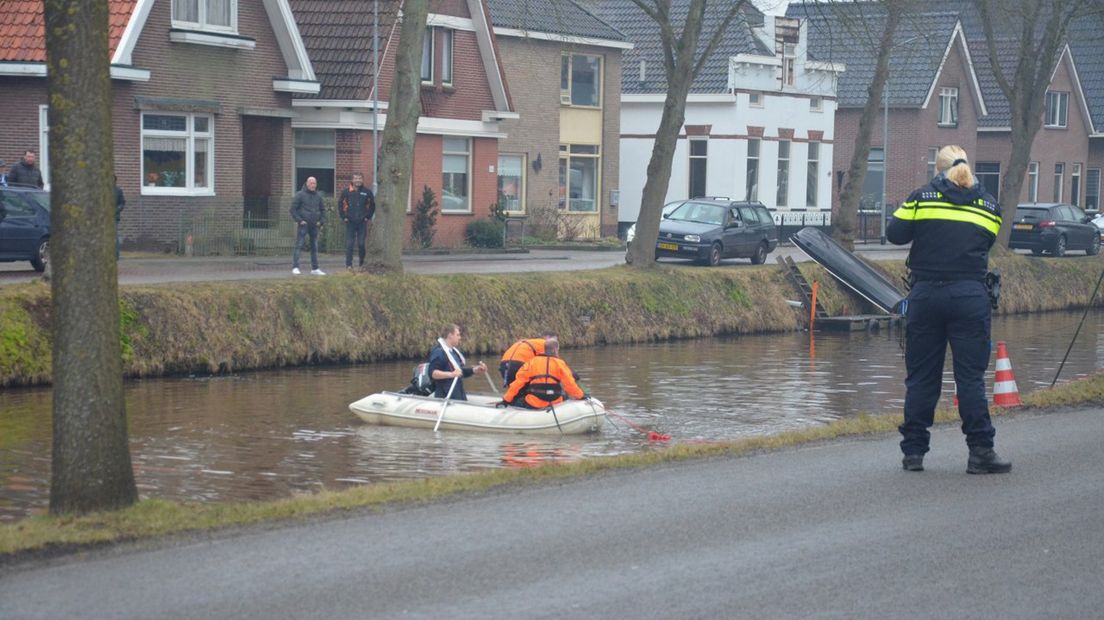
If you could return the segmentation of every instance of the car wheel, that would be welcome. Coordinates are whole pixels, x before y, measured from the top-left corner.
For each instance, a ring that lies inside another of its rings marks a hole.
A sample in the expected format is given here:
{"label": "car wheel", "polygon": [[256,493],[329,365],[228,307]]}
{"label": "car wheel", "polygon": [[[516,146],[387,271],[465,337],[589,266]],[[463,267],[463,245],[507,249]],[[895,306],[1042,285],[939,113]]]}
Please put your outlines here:
{"label": "car wheel", "polygon": [[766,242],[761,242],[754,253],[751,257],[752,264],[759,265],[765,262],[769,251]]}
{"label": "car wheel", "polygon": [[1087,256],[1094,256],[1098,254],[1100,250],[1101,242],[1099,235],[1095,235],[1086,252]]}
{"label": "car wheel", "polygon": [[1053,252],[1054,256],[1059,257],[1065,256],[1066,250],[1066,239],[1064,235],[1058,237]]}
{"label": "car wheel", "polygon": [[722,257],[722,247],[720,243],[715,243],[711,246],[707,261],[709,266],[716,266],[720,265]]}
{"label": "car wheel", "polygon": [[30,261],[34,269],[39,272],[44,272],[49,261],[48,244],[48,239],[44,238],[40,242],[35,255]]}

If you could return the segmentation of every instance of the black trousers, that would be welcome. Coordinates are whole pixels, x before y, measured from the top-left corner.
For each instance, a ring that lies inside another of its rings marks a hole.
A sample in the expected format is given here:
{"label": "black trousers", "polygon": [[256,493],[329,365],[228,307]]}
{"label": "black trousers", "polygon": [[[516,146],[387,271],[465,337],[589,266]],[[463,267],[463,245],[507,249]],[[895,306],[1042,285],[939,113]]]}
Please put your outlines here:
{"label": "black trousers", "polygon": [[360,266],[364,265],[366,253],[367,219],[359,222],[350,221],[346,222],[346,246],[345,263],[347,268],[352,266],[353,249],[355,244],[358,251],[359,261]]}
{"label": "black trousers", "polygon": [[962,427],[968,447],[992,447],[995,433],[990,417],[984,382],[984,374],[988,366],[991,349],[991,310],[987,290],[983,282],[972,280],[943,282],[920,281],[913,286],[908,297],[906,348],[905,357],[907,370],[904,421],[898,428],[903,437],[900,444],[903,454],[923,454],[928,451],[934,411],[942,391],[943,368],[948,343],[951,349]]}

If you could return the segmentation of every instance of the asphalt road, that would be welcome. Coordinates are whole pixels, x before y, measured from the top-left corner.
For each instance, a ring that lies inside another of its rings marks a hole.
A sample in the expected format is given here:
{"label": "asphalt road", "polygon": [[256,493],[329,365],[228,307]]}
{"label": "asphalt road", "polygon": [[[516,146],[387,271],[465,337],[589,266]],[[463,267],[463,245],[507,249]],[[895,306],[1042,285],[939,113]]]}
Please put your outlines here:
{"label": "asphalt road", "polygon": [[683,463],[517,489],[422,506],[200,540],[100,552],[39,565],[8,567],[0,575],[0,618],[736,618],[1099,618],[1104,607],[1104,470],[1104,408],[1041,415],[1027,414],[998,420],[998,449],[1015,463],[1010,475],[965,475],[966,450],[957,426],[936,428],[925,473],[902,472],[895,436],[830,442],[750,456]]}
{"label": "asphalt road", "polygon": [[[119,281],[123,284],[150,284],[171,282],[224,281],[230,280],[304,278],[318,277],[307,275],[292,276],[290,257],[268,257],[138,258],[124,255],[119,264]],[[512,254],[456,254],[403,256],[404,271],[418,274],[477,273],[491,274],[498,273],[600,269],[624,263],[623,251],[533,250],[528,253]],[[0,285],[33,281],[41,275],[32,270],[28,261],[0,264]],[[874,244],[860,247],[857,253],[879,259],[905,259],[908,249]],[[329,275],[345,275],[343,255],[322,255],[319,266]],[[769,255],[768,260],[772,265],[777,255],[787,255],[799,262],[809,259],[794,246],[781,246]],[[751,265],[748,259],[727,259],[721,264],[731,268],[745,268]],[[698,268],[688,261],[671,260],[664,263]],[[309,257],[303,256],[301,264],[309,268]]]}

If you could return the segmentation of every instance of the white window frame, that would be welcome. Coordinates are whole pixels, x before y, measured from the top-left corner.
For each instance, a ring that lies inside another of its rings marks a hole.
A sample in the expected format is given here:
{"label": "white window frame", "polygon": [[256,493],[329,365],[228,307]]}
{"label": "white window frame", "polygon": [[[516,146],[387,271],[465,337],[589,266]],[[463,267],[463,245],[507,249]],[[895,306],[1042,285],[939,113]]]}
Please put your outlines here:
{"label": "white window frame", "polygon": [[[699,197],[693,195],[692,189],[693,179],[693,165],[695,160],[701,160],[701,165],[705,166],[705,187],[702,188],[702,196],[707,195],[708,179],[708,137],[695,137],[689,139],[687,144],[688,162],[688,166],[687,170],[688,176],[688,197],[691,198]],[[705,155],[693,155],[693,144],[698,143],[704,144],[706,151]]]}
{"label": "white window frame", "polygon": [[796,85],[796,70],[795,66],[796,46],[794,43],[783,43],[782,70],[781,82],[784,87],[789,86],[791,87]]}
{"label": "white window frame", "polygon": [[806,192],[806,207],[818,207],[819,195],[819,173],[820,149],[821,143],[817,141],[810,141],[808,144],[807,159]]}
{"label": "white window frame", "polygon": [[748,94],[749,96],[749,107],[756,108],[764,108],[764,97],[762,93],[753,92]]}
{"label": "white window frame", "polygon": [[1033,161],[1029,163],[1028,170],[1028,202],[1034,203],[1038,202],[1039,161]]}
{"label": "white window frame", "polygon": [[[1102,181],[1101,183],[1102,172],[1100,168],[1087,168],[1085,180],[1085,203],[1087,208],[1091,196],[1095,201],[1093,206],[1095,211],[1099,212],[1101,207],[1100,203],[1101,199]],[[1095,187],[1093,186],[1095,180]]]}
{"label": "white window frame", "polygon": [[39,105],[39,141],[38,164],[42,177],[45,190],[50,191],[49,138],[49,109],[48,105]]}
{"label": "white window frame", "polygon": [[[440,214],[461,214],[473,212],[472,180],[473,148],[473,141],[471,137],[465,136],[445,136],[442,142],[442,162],[446,156],[464,156],[466,159],[466,206],[465,210],[453,209],[446,210],[444,200],[444,178],[442,175],[442,188],[440,199]],[[447,150],[446,145],[449,138],[464,140],[466,144],[466,151]],[[442,174],[443,176],[444,172],[442,165]]]}
{"label": "white window frame", "polygon": [[940,149],[939,147],[928,147],[927,176],[928,180],[933,179],[937,174],[936,166],[938,153]]}
{"label": "white window frame", "polygon": [[502,162],[503,158],[515,158],[520,161],[520,171],[518,193],[518,209],[503,209],[508,213],[523,213],[526,211],[527,157],[525,154],[500,152],[498,156],[498,178],[501,178],[501,174],[503,167]]}
{"label": "white window frame", "polygon": [[778,143],[776,175],[776,199],[775,203],[776,207],[781,207],[788,206],[789,198],[790,168],[790,159],[792,152],[792,142],[788,140],[779,140]]}
{"label": "white window frame", "polygon": [[[435,78],[435,70],[436,66],[435,59],[436,42],[435,37],[435,28],[431,27],[427,27],[424,37],[428,41],[423,41],[423,51],[422,64],[420,68],[420,77],[421,83],[430,85],[434,84]],[[428,78],[426,77],[425,71],[428,62]],[[425,49],[428,44],[429,50]]]}
{"label": "white window frame", "polygon": [[[561,180],[560,188],[563,192],[563,204],[560,208],[568,213],[573,213],[582,215],[597,214],[601,211],[602,163],[602,152],[600,144],[560,144],[559,162],[561,166],[567,166],[561,171],[566,173]],[[570,198],[571,172],[572,159],[583,159],[594,160],[594,196],[593,200],[594,208],[585,210],[573,208],[572,200],[586,200]],[[580,152],[581,150],[593,148],[593,153]]]}
{"label": "white window frame", "polygon": [[1054,173],[1054,202],[1058,203],[1063,202],[1064,186],[1064,178],[1065,166],[1064,162],[1056,162]]}
{"label": "white window frame", "polygon": [[[603,93],[605,65],[603,56],[597,54],[565,53],[561,54],[561,78],[560,101],[561,105],[589,109],[600,109],[604,101]],[[573,103],[573,85],[574,61],[575,57],[587,57],[596,59],[598,75],[597,84],[597,101],[595,105]],[[567,63],[567,73],[566,90],[564,86],[563,63],[565,58]]]}
{"label": "white window frame", "polygon": [[[139,118],[140,128],[139,157],[142,162],[141,181],[141,195],[160,196],[215,196],[215,116],[210,114],[169,111],[151,111],[142,113]],[[184,177],[186,183],[184,187],[174,187],[150,186],[146,184],[147,172],[144,167],[145,141],[147,137],[182,138],[186,140]],[[144,118],[148,116],[181,116],[186,118],[186,130],[181,132],[177,131],[147,130],[144,126]],[[195,188],[195,145],[197,140],[208,141],[207,187]],[[208,118],[208,132],[195,132],[195,118]]]}
{"label": "white window frame", "polygon": [[230,3],[230,26],[215,25],[207,23],[208,3],[212,0],[196,0],[198,8],[197,22],[182,21],[175,18],[175,5],[180,0],[172,0],[170,9],[171,21],[171,27],[176,28],[193,30],[238,34],[238,0],[224,0]]}
{"label": "white window frame", "polygon": [[[747,146],[745,162],[745,196],[748,201],[757,201],[759,185],[762,171],[760,167],[761,159],[762,140],[759,138],[749,138],[747,141]],[[753,159],[756,163],[754,184],[751,183],[750,168],[750,164]],[[751,144],[756,144],[755,155],[751,155]]]}
{"label": "white window frame", "polygon": [[1070,203],[1077,206],[1080,206],[1081,195],[1082,163],[1072,163],[1071,180],[1071,184]]}
{"label": "white window frame", "polygon": [[1045,117],[1044,126],[1047,128],[1066,128],[1068,125],[1068,108],[1069,92],[1047,91],[1045,102]]}
{"label": "white window frame", "polygon": [[823,99],[820,97],[811,97],[809,100],[811,112],[819,113],[823,111]]}
{"label": "white window frame", "polygon": [[[333,168],[324,168],[331,171],[328,185],[332,185],[335,196],[339,194],[341,188],[336,177],[336,148],[337,140],[336,131],[331,129],[308,129],[298,128],[293,130],[292,143],[293,150],[292,159],[293,178],[295,182],[294,191],[298,191],[302,185],[298,178],[300,168],[298,158],[300,151],[312,151],[319,152],[324,151],[333,156]],[[325,134],[333,137],[332,144],[298,144],[298,138],[299,132],[318,134]],[[319,191],[326,195],[322,187],[324,183],[319,183]],[[321,175],[315,174],[317,181]],[[301,168],[309,168],[307,165]]]}
{"label": "white window frame", "polygon": [[939,102],[939,110],[938,125],[941,127],[958,127],[958,87],[943,87],[940,89]]}
{"label": "white window frame", "polygon": [[440,28],[442,40],[441,79],[443,85],[453,86],[454,81],[454,54],[455,30],[444,28]]}

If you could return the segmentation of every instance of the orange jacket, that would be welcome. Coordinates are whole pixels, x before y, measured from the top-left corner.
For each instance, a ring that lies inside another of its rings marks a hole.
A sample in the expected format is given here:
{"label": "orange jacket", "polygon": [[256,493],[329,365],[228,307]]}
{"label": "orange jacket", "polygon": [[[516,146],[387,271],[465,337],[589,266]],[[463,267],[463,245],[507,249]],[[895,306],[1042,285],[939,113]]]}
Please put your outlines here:
{"label": "orange jacket", "polygon": [[[540,355],[527,362],[519,369],[515,379],[503,397],[508,402],[513,402],[526,386],[532,385],[559,384],[562,388],[562,393],[576,399],[581,399],[585,396],[583,390],[578,386],[568,365],[561,358],[544,355]],[[536,396],[532,394],[526,394],[524,398],[526,403],[531,407],[539,409],[547,407],[550,403]],[[550,402],[556,404],[564,401],[563,395]]]}
{"label": "orange jacket", "polygon": [[499,362],[518,362],[523,364],[538,355],[543,355],[545,351],[545,340],[542,338],[534,338],[520,340],[511,345],[505,352]]}

